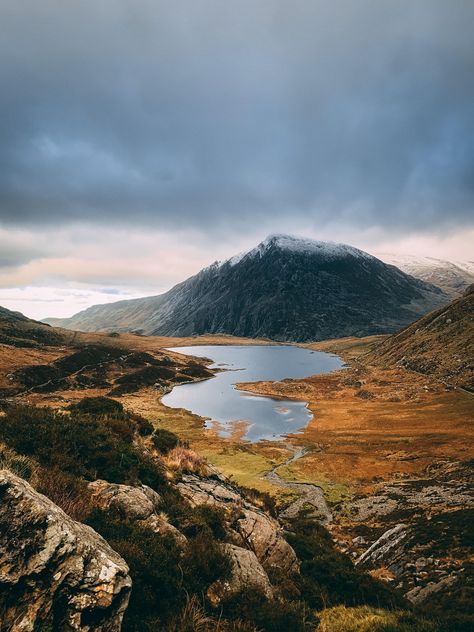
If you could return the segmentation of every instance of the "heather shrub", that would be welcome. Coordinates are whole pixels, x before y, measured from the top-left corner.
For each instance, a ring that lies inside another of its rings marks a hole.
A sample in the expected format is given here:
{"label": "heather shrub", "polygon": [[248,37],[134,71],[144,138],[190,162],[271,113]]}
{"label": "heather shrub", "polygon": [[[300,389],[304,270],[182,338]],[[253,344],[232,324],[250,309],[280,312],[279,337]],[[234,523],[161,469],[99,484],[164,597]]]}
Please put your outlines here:
{"label": "heather shrub", "polygon": [[[164,629],[176,620],[176,612],[185,610],[188,599],[199,595],[201,599],[208,586],[215,581],[226,577],[230,568],[230,562],[218,544],[207,534],[203,533],[189,540],[183,551],[172,535],[160,536],[133,523],[116,520],[106,513],[95,510],[89,516],[88,523],[106,539],[110,544],[125,560],[129,566],[133,584],[129,606],[125,614],[122,628],[123,632],[143,632],[143,630],[155,631]],[[209,631],[219,629],[210,627]]]}
{"label": "heather shrub", "polygon": [[124,408],[121,403],[109,398],[102,396],[96,397],[83,397],[80,401],[69,406],[69,410],[86,414],[95,415],[112,415],[119,416],[124,414]]}
{"label": "heather shrub", "polygon": [[319,609],[329,606],[342,604],[350,606],[365,604],[391,608],[397,605],[405,605],[404,600],[388,587],[381,582],[356,568],[349,557],[337,551],[334,547],[329,533],[324,527],[308,518],[300,517],[292,522],[291,532],[286,536],[301,561],[300,576],[296,581],[302,597],[312,608]]}
{"label": "heather shrub", "polygon": [[144,418],[139,415],[133,414],[132,418],[136,425],[139,435],[144,437],[153,434],[154,428],[150,421]]}
{"label": "heather shrub", "polygon": [[179,444],[179,437],[172,432],[165,429],[156,429],[152,436],[153,445],[160,453],[165,454],[169,453],[173,449]]}
{"label": "heather shrub", "polygon": [[184,605],[186,595],[182,583],[182,573],[180,567],[181,551],[173,536],[159,536],[148,530],[140,528],[136,524],[114,519],[106,513],[94,510],[86,521],[107,540],[114,550],[118,552],[128,564],[133,583],[133,587],[129,604],[125,614],[122,628],[123,632],[143,632],[151,621],[156,625],[156,630]]}
{"label": "heather shrub", "polygon": [[214,540],[209,532],[203,531],[194,538],[189,541],[185,553],[183,560],[183,565],[184,581],[188,589],[194,593],[199,593],[206,590],[213,583],[218,580],[224,580],[230,575],[231,569],[231,563],[227,555],[218,543]]}
{"label": "heather shrub", "polygon": [[56,468],[46,470],[42,468],[38,471],[36,478],[35,486],[38,491],[46,496],[51,500],[73,519],[79,521],[83,521],[90,512],[91,507],[87,484],[84,480],[65,473]]}
{"label": "heather shrub", "polygon": [[76,410],[67,415],[50,409],[30,406],[12,406],[7,410],[0,426],[0,439],[20,454],[33,457],[46,468],[52,464],[58,469],[71,475],[92,480],[103,478],[111,482],[122,483],[132,483],[140,481],[154,487],[162,486],[165,482],[160,466],[133,444],[133,432],[128,418],[104,418],[81,413]]}
{"label": "heather shrub", "polygon": [[302,602],[298,601],[268,600],[262,592],[256,586],[249,586],[234,595],[223,604],[223,613],[226,618],[236,619],[240,618],[252,624],[259,630],[266,632],[308,632],[313,632],[317,623],[317,619],[312,611]]}
{"label": "heather shrub", "polygon": [[220,507],[216,507],[209,505],[202,505],[187,509],[181,519],[182,529],[185,534],[191,537],[195,536],[203,532],[209,533],[218,540],[226,540],[227,535],[225,526],[226,514],[224,510]]}

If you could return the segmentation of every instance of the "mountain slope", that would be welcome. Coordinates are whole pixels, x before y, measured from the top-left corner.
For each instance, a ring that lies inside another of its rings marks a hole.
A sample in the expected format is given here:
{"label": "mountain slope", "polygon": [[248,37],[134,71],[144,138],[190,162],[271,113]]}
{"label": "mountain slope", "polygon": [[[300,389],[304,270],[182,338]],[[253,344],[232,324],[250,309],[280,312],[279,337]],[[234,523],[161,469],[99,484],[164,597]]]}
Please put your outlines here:
{"label": "mountain slope", "polygon": [[412,277],[364,252],[350,246],[296,238],[284,235],[276,235],[268,238],[252,250],[211,266],[159,296],[94,306],[68,319],[46,321],[53,324],[85,331],[123,331],[138,330],[145,334],[186,336],[207,333],[223,333],[251,337],[268,337],[276,340],[299,341],[324,339],[352,335],[360,336],[378,333],[390,333],[411,322],[428,311],[445,303],[448,299],[440,289]]}
{"label": "mountain slope", "polygon": [[474,262],[468,261],[459,261],[453,262],[430,257],[403,255],[381,253],[376,255],[383,261],[397,267],[406,273],[417,278],[441,288],[445,292],[452,298],[456,298],[462,295],[465,289],[474,282]]}
{"label": "mountain slope", "polygon": [[443,308],[433,312],[422,318],[400,332],[386,339],[368,354],[368,359],[384,364],[393,364],[398,363],[406,368],[437,377],[450,384],[460,386],[468,390],[474,391],[474,285],[470,285],[462,296]]}
{"label": "mountain slope", "polygon": [[47,324],[29,319],[19,312],[14,312],[0,306],[0,344],[11,345],[17,347],[34,347],[51,344],[60,344],[64,337],[63,333],[52,328]]}

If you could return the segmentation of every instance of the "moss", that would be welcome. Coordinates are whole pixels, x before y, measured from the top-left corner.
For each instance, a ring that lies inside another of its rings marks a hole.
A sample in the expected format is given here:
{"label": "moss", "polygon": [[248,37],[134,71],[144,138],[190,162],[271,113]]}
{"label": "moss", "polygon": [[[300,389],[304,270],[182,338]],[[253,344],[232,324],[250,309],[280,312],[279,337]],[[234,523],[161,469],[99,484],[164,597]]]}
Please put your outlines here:
{"label": "moss", "polygon": [[259,491],[272,493],[276,496],[281,495],[281,488],[274,486],[263,478],[267,472],[271,470],[274,464],[271,460],[264,456],[255,452],[237,447],[229,447],[220,450],[219,452],[213,452],[202,450],[203,453],[210,462],[239,485]]}
{"label": "moss", "polygon": [[278,473],[281,478],[290,482],[303,483],[309,483],[321,488],[328,504],[334,506],[343,503],[351,498],[352,494],[350,486],[343,483],[334,483],[329,481],[315,472],[314,476],[308,476],[305,474],[301,474],[295,469],[290,466],[279,468]]}

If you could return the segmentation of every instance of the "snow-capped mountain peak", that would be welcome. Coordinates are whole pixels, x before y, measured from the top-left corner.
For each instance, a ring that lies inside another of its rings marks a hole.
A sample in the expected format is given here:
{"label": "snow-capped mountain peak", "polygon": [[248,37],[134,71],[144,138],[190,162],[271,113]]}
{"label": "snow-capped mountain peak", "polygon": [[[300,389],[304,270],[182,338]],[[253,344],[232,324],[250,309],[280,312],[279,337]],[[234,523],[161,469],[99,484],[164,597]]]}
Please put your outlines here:
{"label": "snow-capped mountain peak", "polygon": [[294,253],[303,253],[317,255],[323,260],[327,261],[349,256],[354,256],[361,258],[372,259],[372,256],[354,247],[340,243],[313,240],[313,239],[278,233],[270,235],[254,248],[248,251],[242,252],[225,261],[221,262],[221,265],[228,264],[232,266],[236,265],[246,258],[261,257],[274,248]]}

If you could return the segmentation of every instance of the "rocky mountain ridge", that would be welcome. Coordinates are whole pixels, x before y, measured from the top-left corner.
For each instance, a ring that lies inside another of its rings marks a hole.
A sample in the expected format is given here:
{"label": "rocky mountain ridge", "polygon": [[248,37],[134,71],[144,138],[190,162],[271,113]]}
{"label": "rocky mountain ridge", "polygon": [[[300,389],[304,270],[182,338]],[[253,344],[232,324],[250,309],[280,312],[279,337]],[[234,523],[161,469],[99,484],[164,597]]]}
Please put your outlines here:
{"label": "rocky mountain ridge", "polygon": [[381,253],[377,255],[382,261],[395,266],[410,275],[439,287],[451,297],[456,298],[462,294],[466,288],[474,282],[474,261],[452,261],[444,260],[433,257],[406,255],[398,255],[386,253]]}
{"label": "rocky mountain ridge", "polygon": [[447,302],[448,298],[440,289],[414,278],[362,251],[347,245],[327,243],[274,234],[253,249],[223,262],[217,262],[176,286],[163,295],[91,307],[68,319],[47,321],[51,324],[86,331],[137,331],[146,335],[187,336],[208,333],[221,333],[286,341],[318,340],[353,335],[361,336],[379,333],[390,333],[411,322],[426,312]]}

